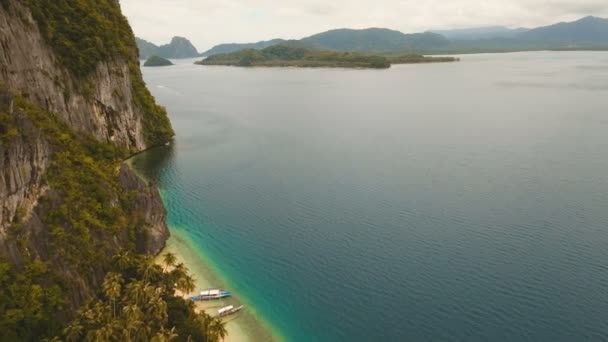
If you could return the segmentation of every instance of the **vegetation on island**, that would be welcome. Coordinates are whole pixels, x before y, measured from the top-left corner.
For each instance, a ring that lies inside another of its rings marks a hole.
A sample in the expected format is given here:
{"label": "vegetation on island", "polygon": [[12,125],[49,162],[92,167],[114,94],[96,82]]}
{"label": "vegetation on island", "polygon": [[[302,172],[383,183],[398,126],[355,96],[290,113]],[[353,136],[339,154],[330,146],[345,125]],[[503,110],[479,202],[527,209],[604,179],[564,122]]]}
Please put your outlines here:
{"label": "vegetation on island", "polygon": [[405,55],[391,57],[387,57],[391,64],[409,64],[430,63],[455,62],[460,60],[459,58],[443,56],[439,57],[427,56],[415,54],[409,54]]}
{"label": "vegetation on island", "polygon": [[174,65],[170,60],[157,56],[153,56],[149,58],[148,58],[146,62],[144,63],[144,67],[152,67],[169,66]]}
{"label": "vegetation on island", "polygon": [[261,50],[271,46],[285,44],[289,43],[287,40],[279,39],[272,39],[274,40],[263,41],[252,43],[238,44],[240,43],[219,44],[201,54],[204,57],[220,54],[230,53],[242,50],[249,49]]}
{"label": "vegetation on island", "polygon": [[330,67],[353,68],[388,68],[393,64],[422,63],[453,62],[460,60],[452,57],[431,57],[414,54],[395,56],[386,56],[369,55],[352,52],[345,52],[312,50],[297,46],[285,45],[276,45],[260,50],[250,49],[224,54],[214,55],[196,63],[202,65],[220,65],[249,67],[253,66],[272,67]]}
{"label": "vegetation on island", "polygon": [[313,50],[305,48],[285,45],[275,45],[262,50],[248,49],[232,53],[215,55],[209,57],[196,63],[202,65],[216,65],[239,66],[249,67],[253,66],[276,67],[326,67],[349,68],[371,68],[382,69],[390,67],[390,63],[385,57],[368,55],[357,53]]}
{"label": "vegetation on island", "polygon": [[[62,66],[78,79],[83,80],[95,73],[97,66],[102,62],[122,61],[128,63],[133,95],[135,103],[143,112],[144,135],[148,146],[162,145],[174,135],[172,127],[165,109],[155,103],[141,76],[138,59],[138,51],[132,31],[127,20],[122,14],[116,0],[27,0],[26,3],[31,10],[44,38],[53,49]],[[81,82],[84,86],[87,82]]]}

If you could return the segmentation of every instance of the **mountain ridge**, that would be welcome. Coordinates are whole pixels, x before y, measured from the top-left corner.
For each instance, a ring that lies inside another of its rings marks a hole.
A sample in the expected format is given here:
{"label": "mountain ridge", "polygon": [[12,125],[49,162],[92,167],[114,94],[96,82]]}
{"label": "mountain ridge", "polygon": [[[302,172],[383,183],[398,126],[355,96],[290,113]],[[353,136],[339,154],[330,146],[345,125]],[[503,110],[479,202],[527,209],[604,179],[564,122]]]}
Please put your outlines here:
{"label": "mountain ridge", "polygon": [[201,55],[196,48],[186,37],[174,36],[169,43],[158,46],[146,40],[136,37],[136,41],[139,51],[139,56],[140,60],[145,60],[153,56],[161,57],[167,59],[180,59],[200,57]]}
{"label": "mountain ridge", "polygon": [[233,52],[250,48],[258,50],[274,45],[287,43],[304,47],[340,51],[351,51],[369,53],[439,53],[516,51],[546,49],[608,49],[608,19],[588,16],[578,20],[533,28],[510,28],[495,26],[449,30],[432,30],[427,32],[406,34],[395,30],[383,28],[351,29],[336,29],[323,32],[296,40],[275,39],[256,43],[236,44],[219,44],[201,54],[205,57],[221,53]]}

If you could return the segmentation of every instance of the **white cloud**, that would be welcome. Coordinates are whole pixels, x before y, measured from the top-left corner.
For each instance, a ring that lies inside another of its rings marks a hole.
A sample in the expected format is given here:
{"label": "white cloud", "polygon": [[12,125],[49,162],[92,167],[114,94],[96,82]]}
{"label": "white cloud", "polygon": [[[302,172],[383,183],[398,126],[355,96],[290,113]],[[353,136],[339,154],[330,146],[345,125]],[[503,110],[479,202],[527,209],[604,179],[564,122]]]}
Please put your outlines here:
{"label": "white cloud", "polygon": [[491,25],[503,25],[513,27],[527,27],[544,25],[562,21],[574,20],[587,15],[608,17],[608,0],[332,0],[285,0],[281,1],[271,0],[121,0],[123,11],[130,21],[137,36],[158,43],[168,42],[172,36],[179,35],[187,37],[202,51],[218,43],[259,41],[274,38],[299,38],[333,28],[351,28],[384,27],[407,32],[417,32],[433,29],[458,28]]}

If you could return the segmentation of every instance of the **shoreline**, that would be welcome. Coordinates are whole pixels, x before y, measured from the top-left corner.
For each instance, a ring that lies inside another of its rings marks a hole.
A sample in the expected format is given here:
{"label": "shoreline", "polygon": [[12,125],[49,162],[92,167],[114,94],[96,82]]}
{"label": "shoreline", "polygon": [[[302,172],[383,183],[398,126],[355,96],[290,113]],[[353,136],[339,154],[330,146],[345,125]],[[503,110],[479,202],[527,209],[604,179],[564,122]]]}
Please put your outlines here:
{"label": "shoreline", "polygon": [[[226,283],[210,266],[208,261],[204,260],[204,256],[199,253],[192,247],[194,243],[185,235],[188,234],[175,227],[170,227],[171,237],[167,240],[165,248],[154,258],[157,263],[162,264],[162,255],[167,252],[173,253],[176,257],[177,263],[183,263],[187,268],[195,280],[196,288],[195,293],[203,289],[212,288],[224,288],[230,290]],[[224,320],[228,334],[227,338],[223,341],[230,342],[279,341],[279,339],[272,333],[271,329],[264,324],[248,310],[248,304],[242,302],[237,294],[225,299],[210,301],[196,302],[197,309],[206,311],[209,315],[215,315],[218,309],[226,305],[245,304],[245,310],[235,315]]]}
{"label": "shoreline", "polygon": [[[162,250],[154,256],[155,262],[162,265],[162,255],[168,251],[175,255],[177,263],[183,263],[195,280],[196,287],[194,293],[210,288],[216,288],[231,289],[230,282],[223,277],[220,270],[214,269],[212,262],[189,236],[187,230],[180,227],[173,226],[167,222],[170,236]],[[211,315],[216,315],[218,309],[224,306],[239,304],[245,305],[245,309],[239,313],[224,320],[228,334],[223,342],[272,342],[284,340],[276,330],[262,318],[257,316],[254,306],[245,298],[237,293],[226,299],[204,302],[196,302],[196,309],[204,310]],[[137,176],[147,183],[151,181],[145,174],[143,170],[137,167],[135,160],[144,153],[139,153],[123,161]],[[157,185],[164,205],[166,205],[162,189]]]}

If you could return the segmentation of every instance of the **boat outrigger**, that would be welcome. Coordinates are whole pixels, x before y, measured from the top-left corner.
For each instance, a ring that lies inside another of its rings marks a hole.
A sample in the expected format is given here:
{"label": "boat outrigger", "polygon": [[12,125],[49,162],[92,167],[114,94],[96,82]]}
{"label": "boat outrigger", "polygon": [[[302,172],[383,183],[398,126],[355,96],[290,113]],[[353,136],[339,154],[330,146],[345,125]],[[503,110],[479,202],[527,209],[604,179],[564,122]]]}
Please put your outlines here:
{"label": "boat outrigger", "polygon": [[190,297],[190,300],[197,301],[202,301],[218,299],[219,299],[231,296],[231,292],[225,291],[218,289],[211,289],[207,290],[201,291],[199,295],[193,296]]}
{"label": "boat outrigger", "polygon": [[244,307],[244,305],[243,305],[236,307],[232,305],[221,308],[221,309],[218,310],[218,314],[220,317],[224,317],[238,312],[242,310]]}

